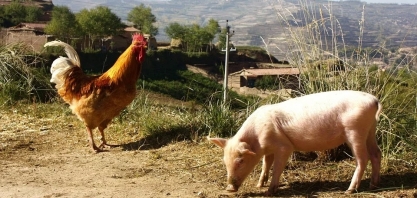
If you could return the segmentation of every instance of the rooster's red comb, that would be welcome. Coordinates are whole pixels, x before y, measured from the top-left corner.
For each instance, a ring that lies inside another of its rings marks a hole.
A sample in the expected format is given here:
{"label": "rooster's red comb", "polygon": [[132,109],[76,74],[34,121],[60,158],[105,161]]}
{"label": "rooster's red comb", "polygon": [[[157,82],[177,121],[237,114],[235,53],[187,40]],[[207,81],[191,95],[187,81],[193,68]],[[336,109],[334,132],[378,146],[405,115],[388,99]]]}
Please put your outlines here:
{"label": "rooster's red comb", "polygon": [[133,41],[136,42],[146,42],[146,40],[143,35],[144,34],[140,34],[136,33],[132,36]]}

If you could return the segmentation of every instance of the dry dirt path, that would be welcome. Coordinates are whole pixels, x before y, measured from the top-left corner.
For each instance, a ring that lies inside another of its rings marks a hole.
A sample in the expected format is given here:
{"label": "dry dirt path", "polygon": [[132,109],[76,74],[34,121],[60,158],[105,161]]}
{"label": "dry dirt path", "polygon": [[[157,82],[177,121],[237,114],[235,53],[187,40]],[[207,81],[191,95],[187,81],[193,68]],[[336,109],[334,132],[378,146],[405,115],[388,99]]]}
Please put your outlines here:
{"label": "dry dirt path", "polygon": [[[195,158],[186,154],[195,149],[211,149],[208,144],[203,146],[190,142],[180,142],[156,149],[142,150],[128,150],[121,147],[108,149],[108,152],[92,153],[86,143],[86,136],[83,129],[76,125],[78,121],[74,119],[75,126],[69,124],[57,123],[58,119],[39,119],[27,115],[13,114],[6,114],[2,112],[0,124],[0,197],[97,197],[205,197],[218,189],[215,185],[205,182],[206,178],[193,178],[195,172],[201,174],[198,169],[200,165],[199,158],[204,157],[207,153]],[[221,158],[218,154],[217,162]]]}

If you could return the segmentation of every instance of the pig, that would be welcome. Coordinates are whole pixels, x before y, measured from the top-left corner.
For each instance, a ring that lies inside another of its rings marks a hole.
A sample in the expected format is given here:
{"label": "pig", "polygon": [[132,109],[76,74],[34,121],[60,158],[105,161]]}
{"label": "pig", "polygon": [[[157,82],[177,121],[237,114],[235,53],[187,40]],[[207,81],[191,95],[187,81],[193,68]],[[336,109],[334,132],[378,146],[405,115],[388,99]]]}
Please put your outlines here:
{"label": "pig", "polygon": [[344,143],[351,149],[356,161],[356,167],[348,189],[344,192],[349,194],[357,191],[369,159],[372,165],[370,188],[374,190],[378,185],[380,180],[381,152],[377,144],[376,135],[376,128],[382,105],[376,97],[364,92],[348,90],[316,93],[291,99],[280,103],[262,106],[257,109],[248,117],[235,135],[229,139],[207,137],[209,141],[224,149],[224,155],[223,159],[227,170],[227,191],[236,192],[249,174],[263,157],[262,171],[257,186],[261,187],[265,185],[268,179],[269,171],[273,165],[272,177],[270,185],[266,194],[270,195],[275,194],[279,186],[279,179],[286,165],[288,159],[294,151],[322,151],[334,148]]}

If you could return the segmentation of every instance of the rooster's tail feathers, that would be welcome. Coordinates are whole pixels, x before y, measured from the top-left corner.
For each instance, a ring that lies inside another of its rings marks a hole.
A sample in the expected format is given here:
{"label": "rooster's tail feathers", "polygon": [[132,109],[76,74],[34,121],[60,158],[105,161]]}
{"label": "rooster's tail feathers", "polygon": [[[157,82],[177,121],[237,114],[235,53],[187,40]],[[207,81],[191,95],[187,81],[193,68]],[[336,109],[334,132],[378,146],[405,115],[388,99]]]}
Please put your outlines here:
{"label": "rooster's tail feathers", "polygon": [[67,75],[69,70],[75,67],[80,67],[80,63],[78,55],[74,48],[68,44],[60,41],[52,41],[45,44],[44,47],[53,46],[59,46],[64,47],[65,54],[69,57],[60,57],[53,61],[52,65],[50,70],[52,75],[50,82],[56,84],[55,86],[58,90],[62,87],[65,82],[66,75]]}
{"label": "rooster's tail feathers", "polygon": [[53,46],[59,46],[64,47],[64,50],[69,59],[73,62],[73,64],[79,67],[80,67],[80,62],[79,57],[77,53],[72,46],[64,42],[60,41],[50,41],[52,42],[47,42],[44,46],[44,47]]}
{"label": "rooster's tail feathers", "polygon": [[65,79],[67,75],[69,70],[77,66],[73,64],[73,63],[69,58],[63,57],[59,57],[52,63],[51,70],[50,69],[52,76],[49,82],[56,84],[55,88],[59,89],[62,87],[65,82]]}

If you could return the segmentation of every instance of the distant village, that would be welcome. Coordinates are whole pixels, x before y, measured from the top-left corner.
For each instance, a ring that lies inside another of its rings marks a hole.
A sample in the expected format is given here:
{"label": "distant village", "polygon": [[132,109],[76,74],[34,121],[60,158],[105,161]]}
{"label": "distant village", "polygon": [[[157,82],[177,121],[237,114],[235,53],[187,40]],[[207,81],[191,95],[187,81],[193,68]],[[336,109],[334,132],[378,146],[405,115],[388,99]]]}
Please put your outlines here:
{"label": "distant village", "polygon": [[[0,28],[0,45],[3,45],[15,43],[24,43],[32,47],[34,51],[39,52],[43,49],[44,44],[49,41],[56,40],[55,35],[49,35],[44,32],[45,28],[47,24],[51,19],[51,13],[54,6],[52,0],[39,0],[35,1],[31,1],[31,5],[36,5],[43,11],[42,15],[37,22],[29,23],[21,23],[16,26],[7,28]],[[131,41],[131,37],[134,33],[138,33],[141,31],[133,27],[126,27],[123,32],[118,35],[105,38],[95,44],[94,48],[96,49],[109,50],[107,49],[118,50],[123,50],[130,45]],[[155,37],[150,38],[149,34],[144,36],[148,38],[150,48],[155,48],[156,50],[157,45]],[[13,2],[10,0],[0,0],[0,6],[7,5]],[[81,46],[75,46],[79,51]]]}

